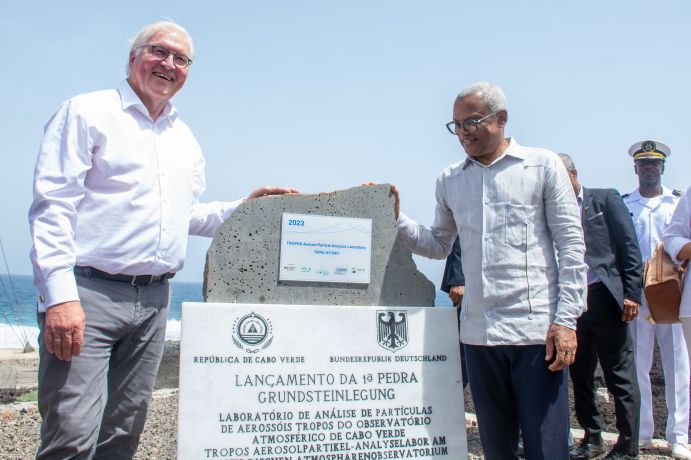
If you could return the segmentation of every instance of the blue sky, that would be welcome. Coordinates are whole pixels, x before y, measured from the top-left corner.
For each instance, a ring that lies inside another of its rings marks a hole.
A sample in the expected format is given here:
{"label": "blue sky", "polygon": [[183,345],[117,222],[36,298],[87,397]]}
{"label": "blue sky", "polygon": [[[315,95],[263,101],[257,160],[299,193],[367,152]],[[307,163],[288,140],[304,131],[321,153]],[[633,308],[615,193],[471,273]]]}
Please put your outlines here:
{"label": "blue sky", "polygon": [[[684,1],[582,1],[576,2],[530,1],[263,1],[124,1],[113,2],[0,0],[0,36],[5,44],[0,75],[2,155],[0,182],[3,217],[0,232],[12,273],[31,273],[28,255],[31,245],[26,214],[32,198],[33,169],[44,123],[63,100],[80,93],[114,87],[122,80],[129,47],[126,39],[151,22],[167,16],[185,26],[196,41],[197,55],[186,85],[174,101],[202,145],[207,161],[207,200],[236,199],[262,184],[293,186],[307,193],[329,192],[371,181],[396,183],[400,188],[403,211],[423,224],[432,223],[435,177],[447,165],[464,157],[456,139],[445,131],[456,92],[478,80],[491,80],[503,86],[509,101],[508,134],[524,144],[572,154],[584,186],[616,188],[626,194],[638,185],[627,150],[632,143],[646,138],[661,139],[673,148],[663,183],[675,189],[691,185],[691,139],[689,135],[691,3]],[[209,239],[191,237],[186,266],[177,279],[200,282]],[[416,258],[422,271],[438,284],[444,263]]]}

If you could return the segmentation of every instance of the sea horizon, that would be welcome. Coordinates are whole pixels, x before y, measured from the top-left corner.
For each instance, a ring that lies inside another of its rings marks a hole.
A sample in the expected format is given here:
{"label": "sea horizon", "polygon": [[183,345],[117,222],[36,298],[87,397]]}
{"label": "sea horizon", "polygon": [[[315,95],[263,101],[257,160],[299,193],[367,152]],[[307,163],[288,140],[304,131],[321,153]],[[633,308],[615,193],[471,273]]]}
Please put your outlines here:
{"label": "sea horizon", "polygon": [[[34,347],[36,347],[39,330],[37,325],[36,314],[36,292],[31,275],[3,274],[0,278],[0,348],[23,348],[26,339]],[[166,340],[173,341],[180,340],[181,324],[181,310],[183,302],[203,302],[203,282],[178,281],[171,279],[172,295],[166,330]],[[451,307],[451,303],[446,293],[436,290],[435,307]]]}

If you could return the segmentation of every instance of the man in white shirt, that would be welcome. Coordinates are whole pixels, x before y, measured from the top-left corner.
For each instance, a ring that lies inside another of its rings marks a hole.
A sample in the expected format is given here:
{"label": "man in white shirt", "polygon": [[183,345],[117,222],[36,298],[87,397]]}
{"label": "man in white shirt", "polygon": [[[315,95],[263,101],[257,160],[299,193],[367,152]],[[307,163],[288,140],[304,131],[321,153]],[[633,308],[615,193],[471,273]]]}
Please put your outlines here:
{"label": "man in white shirt", "polygon": [[[637,376],[641,394],[640,425],[640,442],[642,448],[650,446],[654,431],[654,425],[650,371],[652,365],[654,342],[658,343],[665,379],[665,389],[668,412],[666,438],[672,447],[672,458],[691,459],[691,451],[687,448],[689,421],[689,381],[690,377],[689,360],[681,324],[651,324],[648,319],[650,314],[644,295],[639,316],[632,322],[631,334],[634,340]],[[636,231],[643,260],[649,260],[672,216],[682,192],[663,187],[661,180],[667,158],[671,155],[671,149],[661,141],[643,140],[631,146],[628,153],[633,156],[639,187],[623,198],[631,214]]]}
{"label": "man in white shirt", "polygon": [[579,208],[564,166],[555,153],[542,149],[522,147],[515,140],[503,136],[508,114],[504,92],[494,84],[483,82],[469,86],[458,95],[453,108],[453,119],[446,127],[457,137],[468,157],[444,169],[436,182],[436,206],[434,222],[429,230],[399,212],[398,192],[392,185],[400,240],[416,254],[441,259],[450,253],[457,234],[460,239],[465,287],[461,311],[461,340],[465,345],[468,372],[484,454],[486,459],[517,459],[519,424],[522,430],[526,459],[567,459],[568,408],[566,367],[573,363],[576,346],[576,322],[584,307],[587,267],[584,262],[585,246],[581,229]]}
{"label": "man in white shirt", "polygon": [[[211,237],[241,201],[200,203],[199,198],[205,189],[204,162],[200,147],[170,101],[185,83],[194,55],[192,39],[184,29],[168,20],[148,25],[132,40],[127,79],[116,89],[80,95],[65,102],[46,124],[35,171],[34,200],[29,213],[33,242],[31,254],[36,285],[39,291],[39,324],[41,331],[39,375],[39,409],[42,415],[41,444],[36,458],[131,458],[136,450],[162,353],[170,288],[167,280],[182,268],[188,233]],[[247,199],[297,190],[264,186],[251,193]]]}
{"label": "man in white shirt", "polygon": [[[671,220],[663,235],[663,240],[665,249],[675,262],[679,265],[686,264],[688,269],[688,261],[691,260],[691,187],[689,187],[679,200]],[[687,351],[691,349],[691,276],[686,275],[683,281],[683,288],[679,315],[686,343]]]}

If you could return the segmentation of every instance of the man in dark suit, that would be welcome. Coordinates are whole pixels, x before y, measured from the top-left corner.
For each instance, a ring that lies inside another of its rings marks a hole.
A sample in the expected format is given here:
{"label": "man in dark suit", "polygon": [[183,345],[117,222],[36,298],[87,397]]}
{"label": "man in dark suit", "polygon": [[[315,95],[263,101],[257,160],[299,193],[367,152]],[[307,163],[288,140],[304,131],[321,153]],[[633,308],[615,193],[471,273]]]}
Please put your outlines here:
{"label": "man in dark suit", "polygon": [[641,288],[642,264],[638,241],[628,210],[618,192],[613,189],[585,189],[580,186],[574,164],[569,155],[559,154],[567,170],[580,205],[586,248],[585,258],[589,268],[588,281],[587,310],[578,321],[577,328],[578,345],[575,362],[570,366],[570,374],[573,384],[576,416],[586,435],[578,446],[570,451],[571,460],[586,459],[601,456],[605,450],[601,434],[602,417],[595,404],[594,372],[599,358],[608,389],[614,398],[617,426],[619,437],[612,451],[604,458],[619,459],[637,459],[640,409],[640,395],[637,383],[633,343],[629,330],[629,322],[637,316],[642,295]]}
{"label": "man in dark suit", "polygon": [[[459,320],[460,318],[461,305],[464,293],[465,285],[465,278],[463,274],[461,252],[459,238],[456,238],[451,252],[447,259],[441,285],[441,290],[447,293],[454,306],[456,307]],[[460,342],[460,348],[463,388],[465,389],[468,383],[467,371],[464,347]]]}

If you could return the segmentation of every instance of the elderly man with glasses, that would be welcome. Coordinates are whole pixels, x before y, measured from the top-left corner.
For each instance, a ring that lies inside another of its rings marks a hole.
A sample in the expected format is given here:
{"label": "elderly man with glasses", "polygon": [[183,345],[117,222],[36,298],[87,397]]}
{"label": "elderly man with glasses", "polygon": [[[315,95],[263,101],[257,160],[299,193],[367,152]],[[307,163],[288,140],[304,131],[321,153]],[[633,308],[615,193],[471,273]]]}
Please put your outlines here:
{"label": "elderly man with glasses", "polygon": [[[35,283],[39,291],[38,318],[41,332],[38,399],[42,422],[38,459],[98,458],[117,459],[134,457],[145,421],[148,404],[163,351],[170,290],[168,281],[183,265],[188,233],[211,237],[241,201],[200,203],[199,198],[205,188],[204,159],[197,141],[170,101],[185,83],[194,55],[192,40],[183,28],[167,20],[147,26],[133,39],[127,66],[128,77],[115,89],[80,95],[67,100],[47,122],[35,169],[34,200],[29,213],[33,241],[32,256]],[[246,198],[296,191],[276,187],[261,187]]]}
{"label": "elderly man with glasses", "polygon": [[415,253],[432,258],[443,258],[450,254],[455,237],[459,235],[465,284],[461,313],[460,337],[465,346],[468,372],[484,454],[486,459],[518,459],[519,424],[522,430],[526,459],[568,459],[568,412],[566,367],[573,363],[576,347],[576,322],[584,307],[587,265],[583,262],[585,249],[578,206],[565,169],[556,154],[543,149],[524,147],[503,135],[509,114],[504,93],[497,85],[483,82],[469,86],[457,96],[453,109],[453,121],[446,126],[458,139],[468,157],[443,169],[436,183],[436,206],[434,224],[427,230],[400,212],[397,188],[392,186],[400,240]]}

